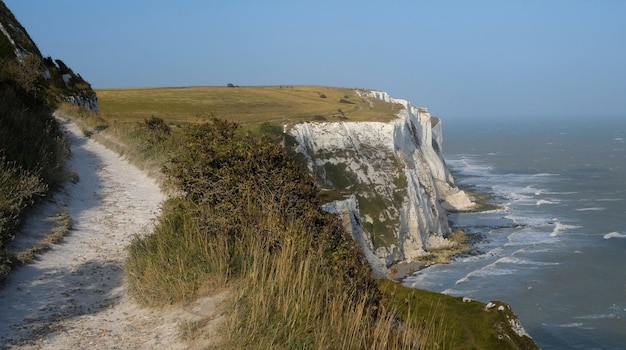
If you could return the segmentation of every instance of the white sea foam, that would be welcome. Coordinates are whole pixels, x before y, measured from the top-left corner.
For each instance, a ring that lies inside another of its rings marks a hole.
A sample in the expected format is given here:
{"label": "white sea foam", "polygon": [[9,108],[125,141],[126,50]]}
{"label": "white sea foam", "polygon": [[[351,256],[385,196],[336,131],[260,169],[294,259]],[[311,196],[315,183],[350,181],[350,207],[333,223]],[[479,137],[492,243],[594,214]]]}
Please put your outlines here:
{"label": "white sea foam", "polygon": [[465,276],[467,277],[464,277],[460,279],[455,282],[455,285],[457,285],[461,283],[467,282],[469,281],[469,277]]}
{"label": "white sea foam", "polygon": [[534,194],[538,191],[544,191],[541,189],[537,189],[533,186],[535,185],[529,185],[525,187],[524,187],[522,191],[522,193],[527,193]]}
{"label": "white sea foam", "polygon": [[[539,244],[553,244],[556,238],[555,236],[546,235],[544,231],[540,233],[538,233],[531,238],[527,239],[516,240],[512,240],[504,244],[504,247],[509,248],[523,247],[531,245],[535,246]],[[547,251],[552,251],[550,250],[544,250]]]}
{"label": "white sea foam", "polygon": [[550,236],[554,237],[560,235],[563,231],[573,229],[580,228],[580,226],[563,224],[557,219],[554,219],[554,228]]}
{"label": "white sea foam", "polygon": [[522,249],[519,249],[512,253],[511,256],[514,256],[519,254],[523,254],[527,252],[528,251],[524,248],[520,248]]}
{"label": "white sea foam", "polygon": [[467,282],[471,279],[469,278],[478,277],[485,277],[502,276],[514,274],[517,270],[500,268],[496,266],[497,261],[469,273],[464,277],[456,281],[455,284],[456,285]]}
{"label": "white sea foam", "polygon": [[539,200],[536,202],[536,206],[540,206],[546,204],[556,204],[560,203],[560,200],[552,199],[545,200],[541,199],[543,200]]}
{"label": "white sea foam", "polygon": [[576,319],[613,319],[618,317],[618,316],[612,313],[608,314],[594,314],[579,316],[573,317]]}
{"label": "white sea foam", "polygon": [[537,173],[539,174],[535,174],[534,176],[539,177],[543,177],[556,176],[560,176],[560,174],[546,173]]}
{"label": "white sea foam", "polygon": [[542,194],[553,195],[571,195],[579,193],[575,191],[567,191],[565,192],[546,192]]}
{"label": "white sea foam", "polygon": [[581,323],[577,323],[573,322],[575,323],[560,324],[556,325],[557,327],[566,328],[579,328],[583,326],[585,324]]}
{"label": "white sea foam", "polygon": [[520,265],[539,266],[546,266],[559,265],[559,263],[557,262],[548,262],[534,261],[508,256],[497,260],[496,263],[516,264]]}
{"label": "white sea foam", "polygon": [[577,211],[601,211],[607,209],[603,207],[588,207],[586,208],[581,208],[575,210]]}
{"label": "white sea foam", "polygon": [[544,217],[536,216],[525,216],[510,214],[504,217],[510,220],[514,223],[518,225],[522,225],[534,227],[538,227],[543,226],[550,225],[552,219]]}
{"label": "white sea foam", "polygon": [[606,234],[602,237],[605,239],[618,238],[626,238],[626,234],[618,232],[611,232]]}
{"label": "white sea foam", "polygon": [[464,295],[464,296],[471,295],[473,295],[471,294],[478,291],[476,289],[472,290],[461,290],[449,288],[441,292],[443,294],[455,296],[459,296]]}
{"label": "white sea foam", "polygon": [[534,197],[544,194],[547,190],[537,188],[532,185],[530,185],[523,187],[518,187],[506,185],[497,185],[493,187],[495,192],[509,199],[513,203],[520,205],[528,204],[529,205],[536,205],[537,201]]}
{"label": "white sea foam", "polygon": [[474,158],[474,156],[468,155],[464,155],[457,159],[446,159],[447,164],[453,169],[457,169],[466,175],[483,176],[489,173],[493,167],[480,164]]}

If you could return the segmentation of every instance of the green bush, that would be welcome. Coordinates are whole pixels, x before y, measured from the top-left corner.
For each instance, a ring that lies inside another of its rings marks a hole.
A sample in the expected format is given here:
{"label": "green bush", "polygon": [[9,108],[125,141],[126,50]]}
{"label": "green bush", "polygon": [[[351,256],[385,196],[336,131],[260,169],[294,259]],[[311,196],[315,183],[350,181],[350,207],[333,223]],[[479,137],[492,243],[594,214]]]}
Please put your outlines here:
{"label": "green bush", "polygon": [[[342,265],[343,269],[340,277],[348,283],[355,283],[360,286],[372,283],[368,264],[350,237],[346,235],[336,217],[321,211],[318,199],[318,189],[312,177],[295,161],[288,157],[284,148],[265,139],[240,136],[236,133],[237,125],[213,118],[210,123],[189,126],[185,131],[180,147],[166,172],[187,195],[187,199],[199,205],[210,208],[210,212],[224,217],[215,233],[245,240],[242,227],[246,225],[256,225],[256,218],[250,211],[254,208],[265,208],[259,217],[263,218],[273,211],[279,215],[277,221],[284,225],[285,220],[299,222],[310,228],[317,247],[324,250],[329,266]],[[267,237],[267,247],[279,246],[282,240],[290,238],[286,237]],[[201,223],[204,232],[213,232],[214,222],[210,219],[208,223]]]}

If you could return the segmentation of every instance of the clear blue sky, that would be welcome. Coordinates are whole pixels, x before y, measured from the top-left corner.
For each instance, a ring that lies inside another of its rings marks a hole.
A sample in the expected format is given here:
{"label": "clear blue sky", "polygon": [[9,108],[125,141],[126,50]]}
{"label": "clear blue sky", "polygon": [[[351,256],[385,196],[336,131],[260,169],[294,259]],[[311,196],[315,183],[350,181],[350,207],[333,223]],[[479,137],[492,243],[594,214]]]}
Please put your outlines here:
{"label": "clear blue sky", "polygon": [[446,119],[477,117],[514,118],[528,116],[626,116],[626,1],[619,0],[429,1],[311,1],[111,0],[4,0],[7,5],[26,28],[44,55],[62,60],[97,88],[112,87],[212,85],[284,85],[311,84],[378,89],[429,108],[432,113]]}

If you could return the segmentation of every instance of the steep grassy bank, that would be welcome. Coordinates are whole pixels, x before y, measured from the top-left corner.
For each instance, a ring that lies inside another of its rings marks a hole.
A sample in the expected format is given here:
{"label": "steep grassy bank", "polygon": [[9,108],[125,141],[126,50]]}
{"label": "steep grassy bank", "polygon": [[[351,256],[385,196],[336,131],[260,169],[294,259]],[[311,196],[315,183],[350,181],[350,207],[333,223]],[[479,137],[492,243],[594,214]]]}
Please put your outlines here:
{"label": "steep grassy bank", "polygon": [[[54,60],[50,57],[44,58],[25,30],[4,3],[0,0],[0,25],[3,29],[0,33],[0,283],[4,279],[14,264],[25,259],[8,252],[5,243],[14,237],[24,214],[24,210],[35,203],[69,178],[65,168],[65,161],[70,153],[63,134],[52,114],[58,103],[64,100],[84,104],[88,101],[97,106],[95,95],[89,84],[76,74],[60,60]],[[28,255],[43,248],[43,242],[28,250]]]}
{"label": "steep grassy bank", "polygon": [[6,277],[15,259],[5,251],[5,243],[13,237],[23,215],[23,210],[47,194],[49,190],[59,185],[67,178],[64,165],[69,152],[61,130],[52,116],[52,109],[43,93],[38,94],[38,87],[23,75],[28,68],[23,66],[14,57],[0,57],[0,263],[0,282]]}
{"label": "steep grassy bank", "polygon": [[[184,123],[118,112],[113,116],[103,107],[98,137],[121,144],[127,156],[165,166],[173,187],[187,195],[168,200],[154,234],[133,242],[127,268],[132,291],[140,303],[155,306],[185,302],[227,288],[233,296],[224,314],[229,315],[222,332],[225,348],[469,348],[534,348],[530,338],[508,335],[502,322],[512,313],[487,311],[481,302],[464,303],[459,298],[409,289],[396,284],[373,280],[361,254],[343,231],[336,218],[320,211],[317,189],[306,172],[286,154],[282,147],[256,136],[264,131],[275,136],[278,130],[265,124],[249,124],[243,128],[209,117],[184,118]],[[102,106],[107,106],[106,97],[100,96]],[[230,107],[236,112],[237,103]]]}

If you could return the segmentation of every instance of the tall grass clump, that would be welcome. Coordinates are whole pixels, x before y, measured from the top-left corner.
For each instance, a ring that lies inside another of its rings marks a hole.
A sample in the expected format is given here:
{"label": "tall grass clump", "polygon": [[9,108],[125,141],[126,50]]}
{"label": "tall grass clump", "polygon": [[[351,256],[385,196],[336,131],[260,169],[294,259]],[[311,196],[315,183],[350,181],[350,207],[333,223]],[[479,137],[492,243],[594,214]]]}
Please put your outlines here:
{"label": "tall grass clump", "polygon": [[410,322],[400,321],[393,310],[385,307],[385,298],[372,276],[366,260],[351,237],[347,234],[336,216],[321,211],[317,198],[318,190],[312,179],[300,164],[289,158],[283,148],[262,138],[254,138],[236,133],[237,125],[213,118],[209,123],[189,126],[183,131],[175,157],[167,165],[166,172],[185,196],[167,201],[154,234],[133,239],[127,264],[129,288],[139,303],[153,306],[190,301],[215,289],[227,287],[233,292],[228,312],[229,318],[224,327],[224,348],[316,348],[321,349],[348,348],[417,348],[438,342]]}

